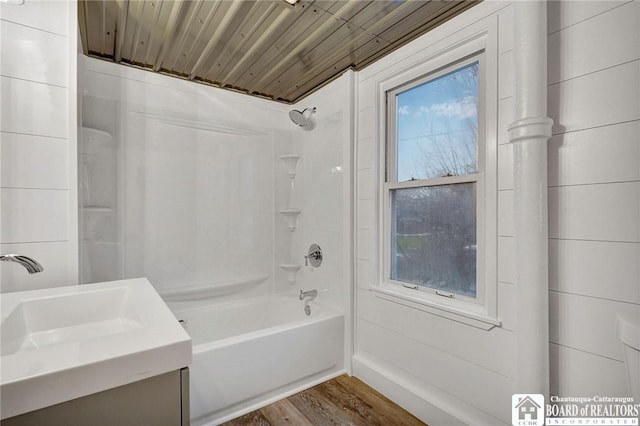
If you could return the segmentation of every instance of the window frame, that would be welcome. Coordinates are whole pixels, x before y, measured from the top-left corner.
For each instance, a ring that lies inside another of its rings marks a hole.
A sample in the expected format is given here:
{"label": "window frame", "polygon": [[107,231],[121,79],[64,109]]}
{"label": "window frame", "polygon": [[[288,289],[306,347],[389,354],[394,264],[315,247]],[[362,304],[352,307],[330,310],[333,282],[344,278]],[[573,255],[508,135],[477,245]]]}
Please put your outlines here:
{"label": "window frame", "polygon": [[[480,258],[484,250],[483,226],[484,222],[484,171],[485,167],[484,148],[484,107],[480,104],[484,96],[484,51],[481,51],[393,89],[386,91],[387,131],[385,143],[386,149],[386,176],[383,189],[384,219],[384,243],[385,255],[383,260],[384,275],[386,283],[400,286],[442,297],[460,300],[470,303],[479,304],[484,304],[484,278],[481,273],[481,265]],[[399,189],[424,188],[465,183],[475,184],[476,260],[476,298],[395,280],[391,279],[393,250],[393,229],[396,222],[395,214],[391,200],[393,191]],[[396,128],[397,104],[397,95],[456,71],[476,62],[478,63],[478,121],[476,151],[477,155],[477,171],[470,174],[403,181],[397,181],[397,150],[398,144]]]}
{"label": "window frame", "polygon": [[[497,45],[495,29],[487,28],[474,36],[442,50],[423,61],[410,67],[404,71],[377,83],[379,140],[379,208],[378,279],[370,289],[380,297],[487,330],[501,324],[497,317],[497,89]],[[448,297],[451,293],[441,291],[423,286],[416,286],[391,279],[392,228],[395,218],[392,213],[391,194],[394,189],[423,187],[425,182],[435,186],[468,182],[475,182],[476,189],[476,297],[472,298],[458,294]],[[387,150],[387,144],[391,133],[395,132],[395,94],[402,92],[478,61],[479,65],[478,92],[478,137],[477,148],[478,172],[473,174],[398,182],[387,178],[397,176],[395,150]]]}

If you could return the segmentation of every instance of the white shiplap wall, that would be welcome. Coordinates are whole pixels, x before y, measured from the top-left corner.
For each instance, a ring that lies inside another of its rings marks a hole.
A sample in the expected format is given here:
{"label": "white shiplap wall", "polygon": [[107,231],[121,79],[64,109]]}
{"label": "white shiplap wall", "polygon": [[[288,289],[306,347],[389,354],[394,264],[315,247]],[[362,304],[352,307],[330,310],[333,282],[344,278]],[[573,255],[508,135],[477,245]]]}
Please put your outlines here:
{"label": "white shiplap wall", "polygon": [[[512,62],[513,12],[509,3],[485,2],[372,65],[359,73],[356,194],[356,275],[357,287],[354,372],[430,423],[510,424],[510,394],[516,392],[515,335],[517,328],[514,301],[517,266],[514,261],[515,237],[513,210],[513,153],[506,129],[513,120],[513,87]],[[548,4],[548,114],[555,122],[549,146],[549,217],[551,393],[566,396],[627,395],[621,343],[615,338],[615,319],[618,314],[640,324],[640,2],[585,2],[565,1]],[[428,52],[446,44],[447,39],[493,15],[498,15],[499,46],[498,131],[498,312],[503,327],[486,332],[374,297],[367,289],[376,279],[378,143],[376,113],[376,83],[413,66]]]}
{"label": "white shiplap wall", "polygon": [[368,290],[377,278],[377,220],[379,149],[381,141],[377,133],[376,89],[379,82],[410,69],[435,53],[487,26],[495,29],[498,40],[495,61],[500,77],[496,95],[498,99],[497,118],[500,129],[498,140],[487,142],[497,148],[499,192],[498,197],[498,242],[500,254],[513,251],[512,185],[511,153],[506,134],[506,127],[512,120],[513,79],[511,61],[511,15],[509,3],[485,2],[370,66],[359,73],[356,196],[356,275],[357,287],[354,373],[373,385],[430,424],[510,424],[510,403],[515,384],[516,371],[515,350],[514,275],[513,264],[498,263],[498,314],[504,326],[486,331],[380,298]]}
{"label": "white shiplap wall", "polygon": [[640,2],[606,2],[550,2],[548,33],[548,113],[555,123],[549,146],[549,199],[551,392],[562,395],[627,395],[621,343],[615,337],[616,316],[621,315],[636,323],[640,322]]}
{"label": "white shiplap wall", "polygon": [[1,212],[0,227],[0,252],[29,255],[42,263],[45,269],[43,273],[29,276],[19,264],[0,263],[0,291],[4,292],[73,284],[77,284],[77,255],[76,124],[76,69],[77,33],[75,2],[55,1],[28,1],[21,5],[0,3],[0,156],[1,160],[0,175]]}

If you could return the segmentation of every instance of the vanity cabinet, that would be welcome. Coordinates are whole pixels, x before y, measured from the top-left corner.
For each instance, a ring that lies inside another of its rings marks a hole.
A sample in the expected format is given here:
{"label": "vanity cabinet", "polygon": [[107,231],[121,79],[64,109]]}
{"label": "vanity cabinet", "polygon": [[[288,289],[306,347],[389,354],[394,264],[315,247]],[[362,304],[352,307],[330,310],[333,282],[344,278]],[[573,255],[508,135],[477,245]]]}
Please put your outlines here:
{"label": "vanity cabinet", "polygon": [[189,379],[188,368],[184,368],[136,382],[83,397],[2,420],[2,426],[115,426],[189,426]]}

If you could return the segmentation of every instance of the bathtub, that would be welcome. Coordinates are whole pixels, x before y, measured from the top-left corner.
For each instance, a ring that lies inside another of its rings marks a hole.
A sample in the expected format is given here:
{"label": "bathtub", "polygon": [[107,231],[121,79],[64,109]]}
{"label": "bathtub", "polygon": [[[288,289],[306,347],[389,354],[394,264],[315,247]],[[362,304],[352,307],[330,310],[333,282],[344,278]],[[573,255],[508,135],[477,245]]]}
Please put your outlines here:
{"label": "bathtub", "polygon": [[174,312],[177,318],[184,321],[184,326],[192,337],[193,359],[190,369],[190,414],[192,425],[197,426],[219,424],[342,373],[344,353],[344,315],[340,312],[315,302],[311,303],[311,316],[304,314],[304,303],[295,296],[274,295],[230,303],[198,307]]}

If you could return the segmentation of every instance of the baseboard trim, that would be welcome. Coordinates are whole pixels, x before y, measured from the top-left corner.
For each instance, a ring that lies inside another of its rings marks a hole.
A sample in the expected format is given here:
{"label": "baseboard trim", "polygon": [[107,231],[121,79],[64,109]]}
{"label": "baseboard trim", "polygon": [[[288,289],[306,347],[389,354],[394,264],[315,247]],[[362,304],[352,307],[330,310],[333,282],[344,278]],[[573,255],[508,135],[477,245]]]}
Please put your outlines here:
{"label": "baseboard trim", "polygon": [[[362,380],[411,413],[427,424],[432,425],[462,426],[463,425],[486,426],[508,425],[503,421],[435,387],[413,378],[393,367],[387,365],[382,361],[373,359],[363,354],[359,354],[353,357],[352,363],[353,375]],[[506,401],[507,406],[511,401]]]}

